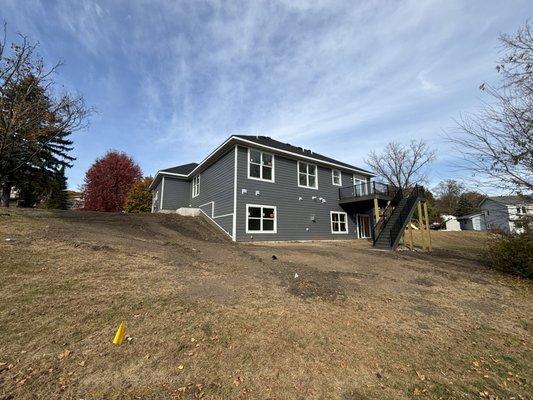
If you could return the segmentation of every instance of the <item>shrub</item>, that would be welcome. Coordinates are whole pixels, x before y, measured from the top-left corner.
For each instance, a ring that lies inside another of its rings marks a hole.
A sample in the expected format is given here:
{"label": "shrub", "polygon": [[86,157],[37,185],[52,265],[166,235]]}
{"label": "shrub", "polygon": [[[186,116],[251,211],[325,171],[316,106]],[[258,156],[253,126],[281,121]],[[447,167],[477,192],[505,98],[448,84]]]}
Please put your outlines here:
{"label": "shrub", "polygon": [[494,268],[507,273],[521,276],[526,278],[533,279],[533,235],[527,232],[522,234],[510,234],[500,233],[492,234],[488,243],[488,253],[491,264]]}
{"label": "shrub", "polygon": [[124,210],[129,213],[151,212],[152,202],[152,196],[149,187],[152,181],[152,177],[145,177],[140,181],[136,182],[131,188],[126,197],[125,205]]}

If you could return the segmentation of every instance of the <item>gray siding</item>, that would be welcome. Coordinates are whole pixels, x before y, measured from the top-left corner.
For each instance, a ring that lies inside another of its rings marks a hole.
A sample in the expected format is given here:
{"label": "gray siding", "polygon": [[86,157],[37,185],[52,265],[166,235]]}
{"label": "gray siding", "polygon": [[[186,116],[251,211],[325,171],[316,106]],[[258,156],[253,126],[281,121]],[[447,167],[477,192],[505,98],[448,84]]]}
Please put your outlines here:
{"label": "gray siding", "polygon": [[234,180],[234,149],[229,151],[206,169],[200,173],[200,194],[196,197],[192,199],[192,182],[190,188],[191,206],[199,208],[210,217],[226,231],[229,235],[233,235],[233,222],[234,192],[233,188]]}
{"label": "gray siding", "polygon": [[[247,148],[239,146],[238,151],[237,186],[237,241],[284,240],[350,239],[356,238],[355,212],[348,212],[348,234],[331,234],[330,211],[345,211],[338,203],[338,186],[333,186],[331,168],[318,166],[318,190],[299,187],[298,180],[297,161],[275,154],[274,166],[275,170],[275,182],[268,182],[248,179],[248,157]],[[257,204],[277,207],[277,233],[262,233],[246,234],[246,204]],[[342,171],[342,186],[348,186],[352,184],[352,173]],[[319,201],[320,196],[325,199],[325,203]],[[367,214],[369,210],[364,210],[360,214]],[[247,193],[243,193],[244,188]]]}
{"label": "gray siding", "polygon": [[162,209],[165,210],[172,210],[174,211],[182,207],[189,207],[190,189],[190,183],[186,180],[179,179],[167,176],[162,178],[162,183],[164,181]]}
{"label": "gray siding", "polygon": [[499,229],[508,232],[510,232],[509,212],[507,206],[494,201],[490,199],[486,199],[481,206],[481,210],[483,211],[485,215],[486,225],[488,229]]}

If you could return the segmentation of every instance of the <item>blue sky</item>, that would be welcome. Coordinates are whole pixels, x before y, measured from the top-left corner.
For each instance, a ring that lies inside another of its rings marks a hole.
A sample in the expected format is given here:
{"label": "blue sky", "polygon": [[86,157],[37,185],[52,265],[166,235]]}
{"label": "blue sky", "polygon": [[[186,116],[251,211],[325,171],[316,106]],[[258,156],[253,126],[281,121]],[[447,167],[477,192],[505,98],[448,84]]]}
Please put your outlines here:
{"label": "blue sky", "polygon": [[449,146],[443,139],[443,130],[454,127],[453,118],[477,109],[483,96],[477,88],[483,81],[492,82],[496,79],[495,63],[499,56],[499,32],[513,32],[533,15],[533,3],[529,1],[304,1],[292,0],[270,1],[72,1],[0,0],[0,18],[6,20],[11,40],[18,31],[41,43],[39,51],[50,64],[61,58],[65,63],[57,79],[67,90],[83,94],[87,103],[99,112],[91,117],[89,129],[74,134],[76,163],[68,172],[69,188],[77,188],[93,160],[110,149],[118,149],[132,155],[147,176],[159,169],[200,160],[232,133],[267,135],[363,167],[366,154],[372,149],[382,149],[388,142],[424,138],[438,151],[438,161],[431,167],[431,186],[442,179],[459,177]]}

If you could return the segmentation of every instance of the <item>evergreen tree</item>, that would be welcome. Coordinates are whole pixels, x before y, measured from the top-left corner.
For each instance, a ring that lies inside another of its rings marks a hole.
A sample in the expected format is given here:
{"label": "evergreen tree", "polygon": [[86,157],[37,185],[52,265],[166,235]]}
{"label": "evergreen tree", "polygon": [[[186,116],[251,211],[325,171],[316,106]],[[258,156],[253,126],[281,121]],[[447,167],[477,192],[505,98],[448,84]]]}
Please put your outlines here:
{"label": "evergreen tree", "polygon": [[12,186],[23,187],[26,194],[35,193],[38,189],[30,189],[27,177],[38,178],[39,184],[54,182],[55,178],[64,167],[70,167],[74,158],[68,154],[72,149],[72,142],[68,137],[72,132],[85,126],[84,122],[90,111],[86,109],[82,97],[72,97],[67,94],[55,96],[53,76],[60,64],[46,70],[42,58],[35,53],[36,45],[30,44],[26,38],[22,37],[21,43],[15,43],[8,49],[12,51],[8,54],[6,44],[0,38],[0,175],[1,203],[5,206],[9,206],[9,196]]}
{"label": "evergreen tree", "polygon": [[62,168],[60,173],[53,179],[49,186],[50,192],[46,201],[45,207],[51,209],[67,209],[68,207],[67,180],[65,174],[65,168]]}

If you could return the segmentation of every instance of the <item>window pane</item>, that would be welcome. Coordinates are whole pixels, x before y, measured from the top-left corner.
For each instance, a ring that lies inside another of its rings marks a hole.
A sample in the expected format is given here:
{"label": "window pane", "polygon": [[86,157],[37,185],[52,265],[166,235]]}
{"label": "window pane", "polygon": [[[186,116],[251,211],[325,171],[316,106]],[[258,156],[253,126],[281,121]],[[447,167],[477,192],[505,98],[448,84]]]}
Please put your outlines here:
{"label": "window pane", "polygon": [[307,185],[307,181],[306,176],[305,174],[300,174],[299,177],[299,184],[303,186],[306,186]]}
{"label": "window pane", "polygon": [[334,221],[338,221],[338,214],[334,213],[330,216],[332,216],[332,220]]}
{"label": "window pane", "polygon": [[260,229],[260,219],[249,219],[248,222],[248,230],[253,231],[259,231]]}
{"label": "window pane", "polygon": [[339,214],[339,220],[343,222],[346,222],[346,215],[344,214]]}
{"label": "window pane", "polygon": [[271,166],[272,164],[272,155],[266,153],[262,153],[262,158],[264,166],[265,165]]}
{"label": "window pane", "polygon": [[340,231],[345,232],[346,230],[346,224],[345,222],[341,222],[340,225]]}
{"label": "window pane", "polygon": [[273,231],[274,229],[274,220],[270,220],[267,219],[263,220],[263,230],[266,231]]}
{"label": "window pane", "polygon": [[272,218],[272,220],[275,216],[274,213],[274,209],[272,208],[264,208],[263,210],[263,214],[264,218]]}
{"label": "window pane", "polygon": [[316,173],[316,166],[314,165],[308,165],[308,173],[311,175],[315,175]]}
{"label": "window pane", "polygon": [[250,175],[251,177],[260,178],[260,166],[256,164],[250,164]]}
{"label": "window pane", "polygon": [[264,166],[262,167],[263,171],[263,179],[272,180],[272,167]]}
{"label": "window pane", "polygon": [[248,211],[248,216],[251,217],[260,218],[261,216],[261,208],[257,207],[250,207]]}
{"label": "window pane", "polygon": [[338,232],[339,228],[339,226],[338,222],[333,222],[332,227],[333,227],[333,231],[336,232]]}
{"label": "window pane", "polygon": [[337,184],[338,185],[340,181],[340,180],[338,176],[334,176],[333,180],[334,184]]}
{"label": "window pane", "polygon": [[309,175],[309,186],[311,187],[315,187],[316,185],[316,179],[314,175]]}
{"label": "window pane", "polygon": [[299,172],[302,173],[307,173],[307,164],[305,163],[300,162],[298,163],[299,167]]}
{"label": "window pane", "polygon": [[250,161],[254,163],[260,164],[261,158],[261,152],[258,151],[253,149],[250,149]]}

